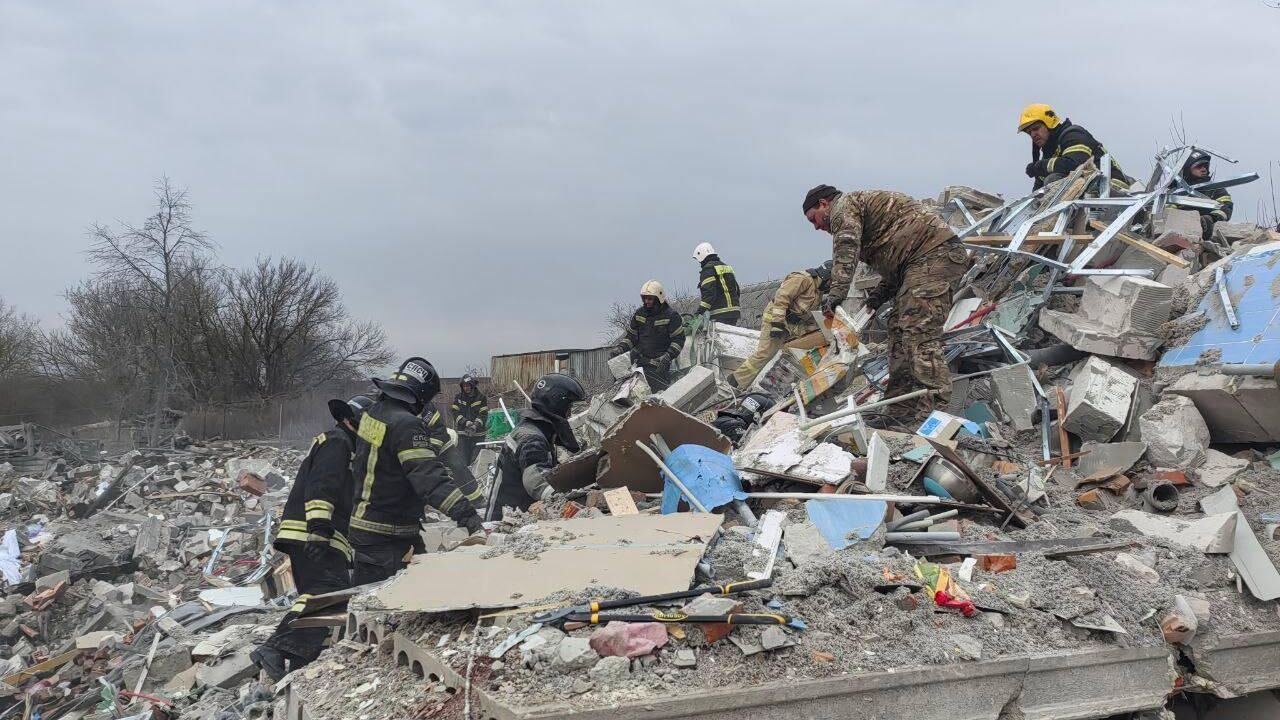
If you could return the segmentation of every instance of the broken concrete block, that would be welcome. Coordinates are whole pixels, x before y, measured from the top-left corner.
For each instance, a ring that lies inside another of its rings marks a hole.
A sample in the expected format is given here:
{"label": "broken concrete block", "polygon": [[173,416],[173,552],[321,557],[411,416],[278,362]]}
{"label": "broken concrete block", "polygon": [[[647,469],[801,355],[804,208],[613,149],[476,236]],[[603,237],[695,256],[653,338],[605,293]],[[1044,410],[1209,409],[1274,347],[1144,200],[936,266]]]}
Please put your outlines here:
{"label": "broken concrete block", "polygon": [[1027,366],[1011,366],[996,370],[988,376],[996,399],[1004,413],[1013,425],[1016,431],[1026,431],[1034,428],[1033,417],[1037,403],[1037,397],[1031,380],[1030,371]]}
{"label": "broken concrete block", "polygon": [[255,677],[258,673],[258,669],[250,657],[251,647],[242,647],[231,654],[208,662],[197,667],[195,679],[199,686],[228,688],[235,687]]}
{"label": "broken concrete block", "polygon": [[627,352],[610,359],[607,364],[614,379],[620,379],[630,373],[632,368],[631,353]]}
{"label": "broken concrete block", "polygon": [[1132,554],[1122,552],[1117,554],[1115,562],[1137,577],[1147,582],[1154,584],[1158,583],[1160,579],[1159,573]]}
{"label": "broken concrete block", "polygon": [[1280,389],[1271,377],[1234,376],[1217,373],[1202,374],[1198,372],[1182,375],[1169,389],[1167,393],[1186,396],[1194,402],[1209,428],[1214,443],[1247,443],[1280,441]]}
{"label": "broken concrete block", "polygon": [[1143,535],[1160,538],[1210,554],[1230,552],[1234,545],[1234,536],[1236,524],[1236,514],[1228,512],[1212,515],[1196,520],[1185,520],[1174,516],[1158,515],[1137,510],[1124,510],[1111,515],[1112,521],[1128,525]]}
{"label": "broken concrete block", "polygon": [[1235,477],[1249,467],[1250,463],[1247,459],[1239,459],[1212,449],[1207,449],[1205,457],[1205,461],[1197,470],[1200,484],[1210,487],[1219,487],[1230,482]]}
{"label": "broken concrete block", "polygon": [[1166,395],[1162,400],[1141,416],[1139,421],[1143,438],[1148,444],[1147,457],[1151,463],[1158,466],[1184,469],[1197,467],[1203,462],[1210,440],[1209,429],[1193,402],[1182,395]]}
{"label": "broken concrete block", "polygon": [[67,570],[60,570],[60,571],[39,577],[35,582],[35,589],[36,593],[56,587],[60,583],[70,583],[70,572]]}
{"label": "broken concrete block", "polygon": [[715,371],[708,367],[697,365],[689,370],[685,375],[658,394],[661,399],[672,407],[682,410],[691,411],[711,396],[716,391]]}
{"label": "broken concrete block", "polygon": [[1077,349],[1092,353],[1125,358],[1153,360],[1163,342],[1162,325],[1168,321],[1173,299],[1173,288],[1148,279],[1128,276],[1090,276],[1087,281],[1078,312],[1070,313],[1046,309],[1041,310],[1039,322],[1042,328]]}
{"label": "broken concrete block", "polygon": [[87,633],[76,638],[76,650],[96,651],[104,642],[122,642],[123,638],[120,634],[113,631],[105,630]]}
{"label": "broken concrete block", "polygon": [[764,650],[769,651],[792,647],[796,644],[786,633],[780,626],[769,626],[761,633],[760,643]]}
{"label": "broken concrete block", "polygon": [[1236,518],[1233,536],[1233,546],[1230,551],[1230,559],[1252,594],[1260,600],[1269,601],[1280,597],[1280,574],[1254,533],[1244,515],[1239,509],[1237,497],[1232,487],[1223,487],[1218,491],[1200,500],[1201,508],[1207,513],[1227,513]]}
{"label": "broken concrete block", "polygon": [[982,658],[983,643],[978,639],[968,635],[960,634],[954,634],[949,638],[952,649],[961,660],[978,660]]}
{"label": "broken concrete block", "polygon": [[695,651],[691,648],[681,648],[676,652],[672,662],[675,667],[680,668],[695,668],[697,665],[697,659]]}
{"label": "broken concrete block", "polygon": [[1199,239],[1202,235],[1199,212],[1192,210],[1185,210],[1169,206],[1165,206],[1163,212],[1152,217],[1153,236],[1158,237],[1167,233],[1177,233],[1188,238]]}
{"label": "broken concrete block", "polygon": [[599,659],[587,674],[591,680],[603,686],[618,684],[627,680],[630,673],[630,661],[627,657],[613,656],[607,656]]}
{"label": "broken concrete block", "polygon": [[1137,381],[1125,371],[1101,357],[1091,357],[1075,368],[1070,377],[1072,383],[1064,426],[1069,431],[1086,440],[1109,441],[1120,430],[1127,418]]}
{"label": "broken concrete block", "polygon": [[1088,452],[1080,460],[1075,473],[1082,478],[1103,478],[1125,473],[1146,453],[1147,445],[1142,442],[1125,442],[1099,443],[1090,441],[1082,444],[1081,453]]}
{"label": "broken concrete block", "polygon": [[551,658],[551,667],[563,673],[570,672],[591,667],[598,661],[599,657],[586,638],[565,637],[557,646],[554,654]]}

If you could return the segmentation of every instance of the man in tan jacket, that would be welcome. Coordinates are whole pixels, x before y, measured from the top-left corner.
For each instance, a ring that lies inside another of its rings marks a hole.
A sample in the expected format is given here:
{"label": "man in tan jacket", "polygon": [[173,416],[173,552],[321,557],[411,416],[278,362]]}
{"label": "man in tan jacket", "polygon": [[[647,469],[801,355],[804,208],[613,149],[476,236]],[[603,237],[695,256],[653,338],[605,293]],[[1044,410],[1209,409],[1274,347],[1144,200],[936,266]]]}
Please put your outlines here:
{"label": "man in tan jacket", "polygon": [[800,272],[789,273],[782,282],[773,299],[766,308],[762,316],[760,334],[756,351],[729,377],[729,382],[733,387],[744,388],[751,384],[763,366],[790,340],[818,329],[812,313],[818,309],[823,293],[830,284],[832,262],[828,261],[819,267]]}

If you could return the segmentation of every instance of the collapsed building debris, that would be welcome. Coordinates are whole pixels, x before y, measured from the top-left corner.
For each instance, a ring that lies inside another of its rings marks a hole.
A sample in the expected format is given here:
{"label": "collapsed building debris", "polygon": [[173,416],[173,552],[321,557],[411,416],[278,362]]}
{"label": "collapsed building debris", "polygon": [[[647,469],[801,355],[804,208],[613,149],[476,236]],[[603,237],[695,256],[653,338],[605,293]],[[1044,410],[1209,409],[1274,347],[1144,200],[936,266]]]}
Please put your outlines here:
{"label": "collapsed building debris", "polygon": [[[853,298],[813,333],[783,345],[750,389],[771,402],[739,415],[731,438],[715,421],[743,400],[726,378],[757,346],[758,331],[695,319],[668,386],[655,394],[625,355],[609,362],[616,383],[596,393],[570,421],[584,449],[548,473],[555,495],[525,510],[509,509],[476,545],[449,522],[423,526],[425,553],[385,584],[304,598],[299,623],[332,628],[329,649],[273,686],[260,682],[248,652],[272,630],[294,598],[289,572],[269,551],[273,521],[300,453],[227,443],[73,464],[55,462],[44,473],[0,472],[0,517],[9,523],[0,556],[8,586],[0,611],[11,695],[75,718],[103,712],[181,711],[184,717],[396,718],[614,715],[735,717],[745,711],[822,716],[1097,717],[1154,710],[1179,691],[1229,697],[1280,685],[1272,660],[1280,637],[1280,537],[1277,368],[1280,346],[1272,318],[1280,235],[1220,222],[1205,239],[1197,210],[1215,203],[1177,174],[1191,147],[1160,153],[1150,183],[1120,196],[1091,163],[1029,196],[1010,200],[969,188],[947,187],[935,207],[978,260],[954,301],[942,341],[954,377],[950,401],[910,428],[883,411],[928,391],[884,398],[889,369],[883,321]],[[473,473],[493,483],[488,448]]]}

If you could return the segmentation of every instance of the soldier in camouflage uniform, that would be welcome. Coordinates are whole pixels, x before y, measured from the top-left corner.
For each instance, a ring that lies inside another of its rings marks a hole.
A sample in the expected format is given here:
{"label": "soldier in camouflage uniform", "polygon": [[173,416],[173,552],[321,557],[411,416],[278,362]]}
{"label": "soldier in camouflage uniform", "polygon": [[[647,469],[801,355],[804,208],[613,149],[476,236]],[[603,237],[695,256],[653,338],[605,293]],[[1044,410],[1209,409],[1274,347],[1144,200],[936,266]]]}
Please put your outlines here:
{"label": "soldier in camouflage uniform", "polygon": [[882,277],[881,283],[870,292],[866,305],[874,310],[892,298],[895,304],[889,320],[889,375],[884,397],[894,397],[923,387],[935,391],[920,402],[890,407],[890,414],[903,421],[916,419],[930,410],[933,402],[949,400],[951,383],[942,343],[943,324],[952,304],[952,295],[971,263],[949,225],[909,196],[897,192],[878,190],[843,192],[829,185],[819,185],[807,193],[802,209],[814,228],[833,235],[832,282],[821,308],[828,313],[847,298],[858,262],[865,262]]}
{"label": "soldier in camouflage uniform", "polygon": [[789,273],[784,279],[774,297],[763,313],[757,348],[753,354],[738,367],[728,380],[729,384],[736,388],[746,388],[752,383],[765,364],[782,349],[786,342],[818,329],[812,313],[819,308],[823,292],[828,288],[831,278],[831,261],[822,266],[808,270]]}

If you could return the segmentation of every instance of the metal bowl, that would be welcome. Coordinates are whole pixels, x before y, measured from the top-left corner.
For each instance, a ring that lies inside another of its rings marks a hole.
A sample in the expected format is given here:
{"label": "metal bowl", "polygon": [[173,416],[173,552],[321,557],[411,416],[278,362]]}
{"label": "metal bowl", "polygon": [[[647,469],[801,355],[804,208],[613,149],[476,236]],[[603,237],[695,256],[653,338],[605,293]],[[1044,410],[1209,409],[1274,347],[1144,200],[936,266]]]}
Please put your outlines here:
{"label": "metal bowl", "polygon": [[948,493],[951,497],[960,502],[973,503],[980,501],[981,497],[977,487],[957,468],[944,458],[935,454],[927,463],[923,473],[925,478],[931,480]]}

